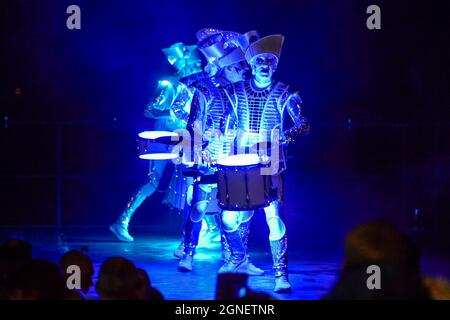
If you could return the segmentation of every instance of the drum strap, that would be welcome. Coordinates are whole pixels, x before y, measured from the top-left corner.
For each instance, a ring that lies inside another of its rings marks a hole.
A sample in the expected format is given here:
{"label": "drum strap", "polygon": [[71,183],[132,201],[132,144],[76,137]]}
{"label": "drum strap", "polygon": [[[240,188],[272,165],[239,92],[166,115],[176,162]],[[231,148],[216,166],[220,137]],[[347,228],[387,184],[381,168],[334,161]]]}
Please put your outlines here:
{"label": "drum strap", "polygon": [[202,184],[217,184],[217,176],[214,174],[210,174],[208,175],[200,176],[199,182],[197,183]]}
{"label": "drum strap", "polygon": [[230,202],[230,198],[228,186],[228,178],[226,172],[225,172],[224,176],[225,184],[226,192],[226,196],[227,206],[228,206]]}
{"label": "drum strap", "polygon": [[267,192],[267,185],[265,176],[263,180],[264,188],[264,196],[266,200],[267,200],[269,196]]}
{"label": "drum strap", "polygon": [[246,200],[248,204],[250,201],[249,195],[248,182],[248,177],[247,173],[244,174],[245,182],[246,196]]}

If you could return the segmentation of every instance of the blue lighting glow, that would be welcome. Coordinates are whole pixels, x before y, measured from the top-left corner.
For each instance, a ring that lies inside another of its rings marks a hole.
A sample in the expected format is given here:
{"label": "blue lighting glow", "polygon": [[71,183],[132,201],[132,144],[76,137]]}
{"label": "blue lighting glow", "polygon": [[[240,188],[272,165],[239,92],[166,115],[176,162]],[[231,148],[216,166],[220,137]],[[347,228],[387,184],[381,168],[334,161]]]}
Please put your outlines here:
{"label": "blue lighting glow", "polygon": [[160,80],[160,84],[163,86],[167,87],[172,85],[170,81],[166,80]]}

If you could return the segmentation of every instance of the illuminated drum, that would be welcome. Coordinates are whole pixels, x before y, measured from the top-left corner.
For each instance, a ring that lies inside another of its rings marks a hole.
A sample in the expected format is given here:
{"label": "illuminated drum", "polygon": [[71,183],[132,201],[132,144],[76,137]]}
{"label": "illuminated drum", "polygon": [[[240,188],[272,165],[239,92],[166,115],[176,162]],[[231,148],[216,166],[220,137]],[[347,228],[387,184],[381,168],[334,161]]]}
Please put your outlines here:
{"label": "illuminated drum", "polygon": [[137,141],[138,145],[137,147],[139,155],[139,158],[146,160],[163,160],[176,159],[181,155],[177,152],[173,152],[173,147],[179,143],[183,139],[176,132],[164,131],[144,131],[140,133],[139,132]]}
{"label": "illuminated drum", "polygon": [[218,192],[217,190],[218,205],[221,209],[234,211],[249,210],[254,210],[266,207],[277,198],[276,189],[272,188],[272,175],[262,175],[261,169],[268,165],[261,164],[260,157],[256,154],[232,155],[217,162],[217,173]]}

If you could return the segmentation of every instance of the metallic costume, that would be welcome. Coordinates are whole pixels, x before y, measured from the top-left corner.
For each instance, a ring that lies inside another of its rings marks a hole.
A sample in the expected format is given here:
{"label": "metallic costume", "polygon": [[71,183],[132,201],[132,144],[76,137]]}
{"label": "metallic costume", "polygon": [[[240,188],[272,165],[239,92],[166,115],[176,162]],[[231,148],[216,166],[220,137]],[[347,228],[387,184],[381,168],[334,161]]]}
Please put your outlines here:
{"label": "metallic costume", "polygon": [[[226,32],[209,28],[200,30],[197,34],[199,41],[198,47],[208,60],[207,70],[214,75],[208,78],[204,78],[192,83],[193,94],[191,111],[187,127],[192,136],[196,135],[208,143],[206,149],[200,157],[209,164],[229,155],[230,151],[230,142],[234,139],[233,130],[233,112],[223,88],[232,83],[244,79],[244,73],[248,70],[241,44],[248,46],[247,37],[234,32]],[[192,231],[194,227],[204,217],[212,203],[216,206],[216,213],[220,211],[217,205],[217,201],[211,201],[211,194],[216,192],[217,184],[201,184],[197,178],[193,185],[193,195],[190,216],[186,224],[184,254],[178,266],[179,271],[191,271],[196,247],[198,242],[198,235]],[[229,248],[226,238],[222,235],[223,258],[226,262],[230,255]],[[248,262],[245,272],[251,274],[260,274],[264,272]],[[208,174],[214,174],[214,169],[210,167]],[[230,67],[235,69],[231,71]]]}
{"label": "metallic costume", "polygon": [[[286,227],[282,219],[283,181],[283,173],[286,168],[285,157],[285,146],[299,135],[306,134],[309,130],[309,126],[305,118],[302,114],[301,100],[298,94],[290,90],[288,86],[280,82],[273,82],[271,78],[278,62],[284,37],[280,35],[273,35],[261,39],[251,44],[246,52],[246,58],[252,68],[253,78],[248,80],[229,85],[226,90],[238,120],[239,129],[243,132],[238,138],[238,144],[243,147],[251,147],[258,143],[270,142],[279,147],[278,160],[275,155],[271,154],[272,165],[270,173],[278,190],[278,199],[272,202],[264,209],[270,232],[269,237],[275,273],[275,292],[284,292],[290,290],[287,266],[288,261]],[[243,224],[251,219],[253,212],[247,211],[222,211],[222,220],[231,249],[231,259],[223,265],[219,272],[239,272],[241,266],[245,261],[246,244],[241,239],[240,233]],[[294,125],[290,130],[284,130],[283,125],[286,113],[289,115]]]}
{"label": "metallic costume", "polygon": [[[174,44],[168,48],[162,49],[170,64],[174,66],[177,71],[173,76],[162,79],[158,82],[158,86],[152,99],[145,109],[144,114],[145,117],[153,120],[154,130],[167,130],[171,131],[186,127],[190,107],[189,103],[173,105],[179,95],[184,93],[186,89],[186,85],[179,81],[180,79],[190,75],[201,71],[201,60],[195,46],[185,46],[180,42]],[[150,163],[150,168],[147,181],[136,192],[129,200],[125,209],[114,224],[110,226],[110,230],[122,241],[134,241],[133,237],[128,233],[128,227],[130,220],[135,212],[146,198],[150,197],[158,188],[160,180],[169,162],[161,160],[152,160]],[[164,202],[179,210],[183,210],[185,202],[187,188],[190,183],[189,179],[182,175],[178,166],[176,166],[168,189],[165,195]]]}

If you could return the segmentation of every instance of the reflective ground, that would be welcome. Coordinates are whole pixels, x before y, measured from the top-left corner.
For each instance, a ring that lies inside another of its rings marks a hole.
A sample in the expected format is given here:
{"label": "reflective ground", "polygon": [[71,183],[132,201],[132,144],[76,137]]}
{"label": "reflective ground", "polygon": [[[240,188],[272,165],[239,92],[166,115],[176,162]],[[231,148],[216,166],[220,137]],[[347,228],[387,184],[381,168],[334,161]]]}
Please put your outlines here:
{"label": "reflective ground", "polygon": [[[179,243],[179,238],[161,235],[161,231],[150,228],[141,227],[134,230],[135,241],[131,243],[118,242],[108,230],[106,226],[101,228],[97,227],[74,227],[58,230],[53,227],[46,228],[42,227],[25,228],[20,230],[13,228],[0,228],[0,235],[2,240],[13,234],[24,238],[33,244],[34,258],[44,258],[57,262],[60,256],[69,249],[79,249],[83,246],[88,246],[88,253],[95,264],[95,280],[102,261],[111,256],[121,256],[131,260],[139,267],[145,269],[148,273],[154,286],[162,292],[166,299],[214,299],[215,292],[217,271],[220,266],[220,244],[216,242],[211,245],[206,245],[203,241],[198,249],[195,258],[194,270],[189,273],[181,273],[177,271],[177,261],[173,256],[173,251]],[[319,299],[331,288],[340,271],[340,259],[323,257],[319,259],[308,259],[304,257],[291,245],[289,250],[290,258],[289,268],[290,272],[289,276],[293,289],[292,293],[280,295],[273,294],[274,297],[282,299]],[[266,275],[249,277],[249,287],[257,291],[272,293],[273,281],[271,273],[271,259],[269,243],[250,248],[251,258],[256,265],[265,270]],[[425,273],[450,277],[450,260],[436,257],[424,257],[423,262],[423,269]],[[97,297],[93,289],[88,293],[91,298]]]}

